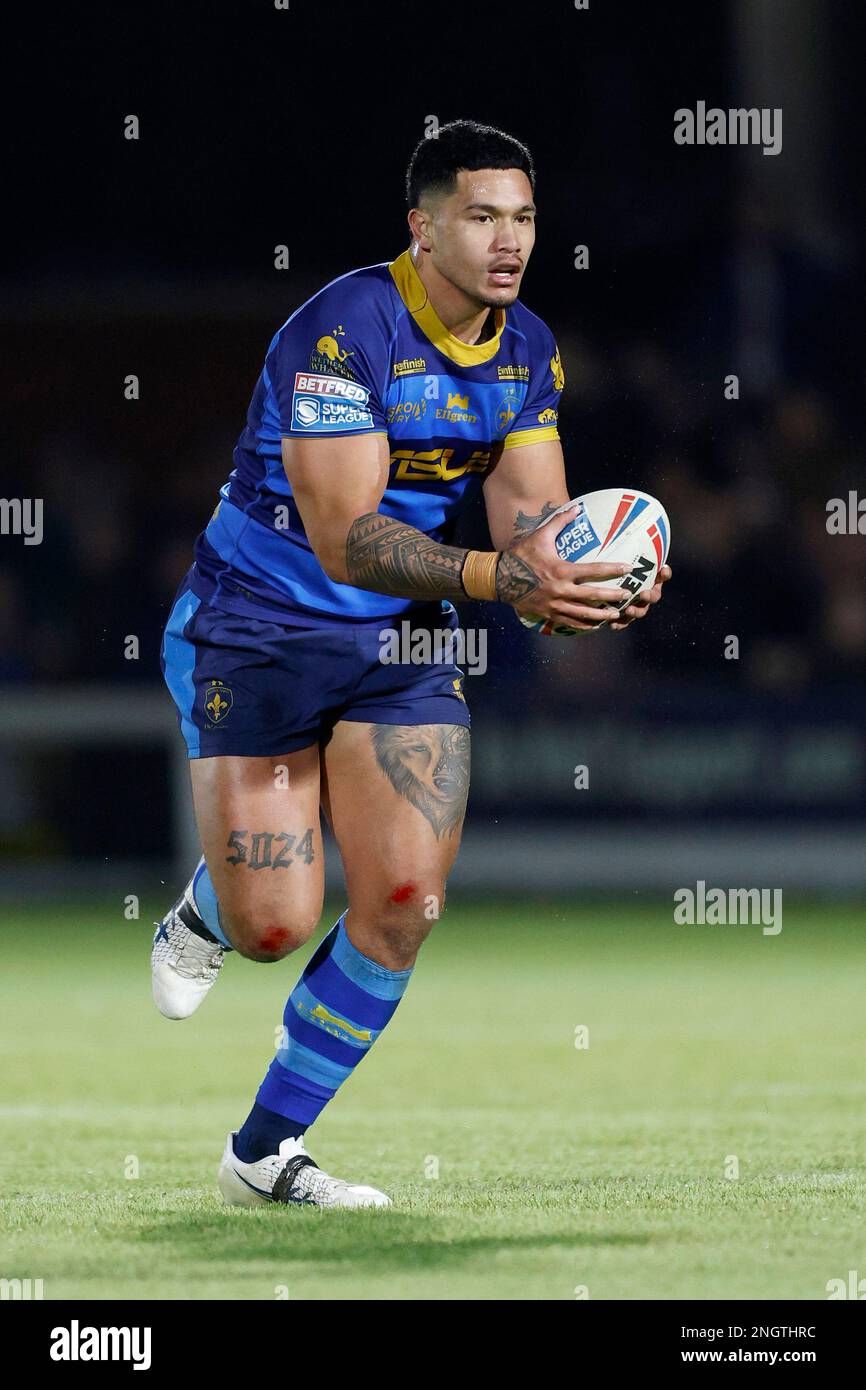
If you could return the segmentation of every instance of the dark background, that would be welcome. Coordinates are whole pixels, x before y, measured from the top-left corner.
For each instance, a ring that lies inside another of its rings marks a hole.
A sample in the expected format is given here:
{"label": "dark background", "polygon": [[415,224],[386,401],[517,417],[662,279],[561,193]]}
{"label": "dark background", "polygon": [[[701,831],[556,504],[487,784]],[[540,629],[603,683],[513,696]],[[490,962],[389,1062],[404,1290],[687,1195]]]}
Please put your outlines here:
{"label": "dark background", "polygon": [[[0,850],[8,861],[121,856],[163,861],[170,852],[167,755],[136,739],[136,709],[158,682],[160,628],[223,481],[270,335],[309,294],[349,268],[394,258],[406,245],[405,164],[430,115],[497,124],[530,145],[537,166],[538,239],[521,298],[551,325],[567,373],[561,423],[572,492],[634,484],[658,494],[671,516],[674,580],[659,611],[629,634],[547,642],[523,631],[509,611],[464,608],[464,620],[489,623],[489,674],[467,682],[476,721],[475,819],[491,826],[508,817],[549,817],[560,827],[644,812],[666,827],[734,825],[752,838],[762,826],[830,822],[856,828],[866,816],[863,676],[866,672],[866,537],[827,535],[826,501],[864,487],[863,181],[857,174],[864,42],[857,8],[802,0],[778,3],[548,5],[320,5],[293,0],[289,12],[250,3],[51,7],[7,30],[5,252],[0,269],[4,496],[44,497],[45,537],[41,547],[0,536],[0,701],[24,694],[57,717],[55,743],[20,743],[10,715],[0,757],[8,788],[0,824]],[[701,100],[720,106],[783,106],[784,146],[777,158],[752,147],[679,147],[673,140],[673,111]],[[63,745],[63,711],[78,694],[116,692],[112,747]],[[596,757],[590,796],[574,793],[569,768]],[[483,544],[483,511],[465,518],[464,540]],[[126,374],[140,376],[141,400],[124,400]],[[273,269],[275,245],[289,245],[290,270]],[[740,400],[724,400],[724,376],[739,375]],[[124,140],[124,116],[140,118],[140,140]],[[589,246],[590,270],[572,268],[577,244]],[[140,637],[140,659],[124,660],[126,635]],[[739,637],[740,659],[724,660],[725,638]]]}

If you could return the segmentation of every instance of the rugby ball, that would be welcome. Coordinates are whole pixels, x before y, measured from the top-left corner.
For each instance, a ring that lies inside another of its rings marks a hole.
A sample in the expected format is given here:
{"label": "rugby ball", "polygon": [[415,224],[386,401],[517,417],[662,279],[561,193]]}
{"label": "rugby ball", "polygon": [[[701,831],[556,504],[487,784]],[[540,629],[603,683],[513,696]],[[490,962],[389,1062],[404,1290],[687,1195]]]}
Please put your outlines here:
{"label": "rugby ball", "polygon": [[[670,527],[667,515],[661,504],[650,495],[635,489],[614,488],[595,491],[573,500],[554,511],[540,526],[556,526],[563,513],[571,512],[578,503],[581,509],[562,526],[556,538],[556,547],[560,557],[569,562],[627,562],[633,567],[624,577],[597,581],[601,587],[630,588],[632,597],[653,587],[658,571],[666,561],[669,547]],[[568,636],[581,634],[583,630],[530,615],[519,615],[523,625],[544,635]],[[631,597],[613,605],[623,609],[631,601]]]}

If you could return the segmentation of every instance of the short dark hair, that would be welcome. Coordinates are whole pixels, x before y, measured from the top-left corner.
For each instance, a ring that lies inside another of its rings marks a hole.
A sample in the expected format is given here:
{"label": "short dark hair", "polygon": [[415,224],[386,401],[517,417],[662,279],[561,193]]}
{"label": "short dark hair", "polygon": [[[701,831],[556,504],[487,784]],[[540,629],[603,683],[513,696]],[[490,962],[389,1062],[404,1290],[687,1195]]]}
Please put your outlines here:
{"label": "short dark hair", "polygon": [[535,183],[535,170],[529,149],[515,138],[496,128],[469,120],[457,120],[441,126],[437,136],[421,139],[413,152],[408,165],[406,177],[406,194],[409,208],[419,206],[422,195],[433,188],[446,195],[453,191],[457,173],[461,170],[498,169],[517,168],[525,171],[534,193]]}

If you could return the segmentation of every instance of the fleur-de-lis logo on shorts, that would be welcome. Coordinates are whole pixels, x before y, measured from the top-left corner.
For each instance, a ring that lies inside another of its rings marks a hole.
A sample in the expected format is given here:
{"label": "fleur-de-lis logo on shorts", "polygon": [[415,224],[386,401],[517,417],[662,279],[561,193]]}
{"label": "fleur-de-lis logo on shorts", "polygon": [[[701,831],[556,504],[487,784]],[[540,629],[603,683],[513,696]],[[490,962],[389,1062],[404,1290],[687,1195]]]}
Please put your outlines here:
{"label": "fleur-de-lis logo on shorts", "polygon": [[210,682],[205,692],[205,709],[209,720],[214,724],[222,722],[232,708],[233,698],[231,690],[219,681],[215,680]]}

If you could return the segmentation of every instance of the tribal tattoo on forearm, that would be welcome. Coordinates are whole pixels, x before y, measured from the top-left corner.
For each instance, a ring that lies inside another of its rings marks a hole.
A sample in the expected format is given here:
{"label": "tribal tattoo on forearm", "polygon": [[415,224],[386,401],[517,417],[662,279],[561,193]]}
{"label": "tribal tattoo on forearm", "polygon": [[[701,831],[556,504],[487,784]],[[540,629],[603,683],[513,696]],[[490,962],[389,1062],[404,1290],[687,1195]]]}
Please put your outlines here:
{"label": "tribal tattoo on forearm", "polygon": [[460,576],[467,550],[438,543],[417,529],[377,512],[372,512],[355,519],[347,537],[346,562],[349,580],[353,585],[379,593],[422,600],[442,598],[453,600],[466,599]]}
{"label": "tribal tattoo on forearm", "polygon": [[[349,581],[357,587],[385,594],[422,600],[441,598],[458,601],[466,598],[461,576],[467,550],[441,544],[414,528],[376,512],[363,515],[353,522],[347,540],[346,558]],[[500,602],[514,604],[532,593],[539,583],[538,577],[528,564],[511,551],[503,551],[496,572],[497,598]]]}
{"label": "tribal tattoo on forearm", "polygon": [[468,796],[470,753],[470,731],[464,726],[431,724],[415,726],[375,725],[372,729],[372,741],[379,766],[397,792],[421,812],[433,829],[437,839],[454,834],[462,824]]}

